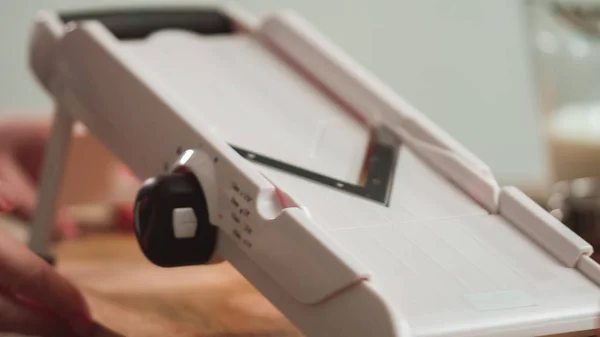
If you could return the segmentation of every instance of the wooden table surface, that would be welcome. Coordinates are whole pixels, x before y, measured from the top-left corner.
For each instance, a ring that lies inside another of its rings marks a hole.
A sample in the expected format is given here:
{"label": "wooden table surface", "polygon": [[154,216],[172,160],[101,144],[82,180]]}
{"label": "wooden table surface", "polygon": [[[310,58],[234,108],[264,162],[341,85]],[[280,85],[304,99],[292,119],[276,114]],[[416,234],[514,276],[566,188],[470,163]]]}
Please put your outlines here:
{"label": "wooden table surface", "polygon": [[[61,244],[57,250],[57,269],[72,281],[84,294],[91,308],[93,316],[97,323],[116,333],[108,333],[101,329],[93,337],[162,337],[166,336],[189,337],[302,337],[286,318],[245,280],[228,262],[217,265],[165,269],[152,265],[143,256],[133,235],[96,234],[80,240]],[[595,335],[595,330],[558,335],[552,337],[586,337]]]}
{"label": "wooden table surface", "polygon": [[[89,234],[75,241],[62,243],[56,247],[57,264],[56,268],[82,291],[90,307],[94,318],[101,328],[92,337],[162,337],[166,336],[189,337],[303,337],[289,321],[241,276],[237,271],[226,262],[218,265],[166,269],[155,266],[146,260],[138,247],[133,234]],[[595,330],[552,336],[553,337],[586,337],[596,335]],[[8,230],[9,234],[24,240],[25,232]],[[6,230],[6,221],[0,216],[0,233]]]}
{"label": "wooden table surface", "polygon": [[[91,308],[93,317],[98,323],[119,334],[131,337],[177,336],[182,337],[234,337],[238,336],[300,337],[301,335],[282,314],[259,293],[232,267],[227,263],[211,266],[205,266],[165,269],[154,266],[143,257],[133,236],[124,234],[95,234],[76,241],[62,244],[57,247],[57,268],[83,292]],[[97,337],[109,335],[100,332]]]}

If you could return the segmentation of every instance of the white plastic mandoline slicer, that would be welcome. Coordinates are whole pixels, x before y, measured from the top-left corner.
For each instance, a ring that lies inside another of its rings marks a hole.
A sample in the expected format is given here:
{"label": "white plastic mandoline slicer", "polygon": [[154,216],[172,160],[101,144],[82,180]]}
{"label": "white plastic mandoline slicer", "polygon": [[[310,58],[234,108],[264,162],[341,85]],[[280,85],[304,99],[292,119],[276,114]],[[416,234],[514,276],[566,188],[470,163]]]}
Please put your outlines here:
{"label": "white plastic mandoline slicer", "polygon": [[48,253],[48,235],[63,174],[65,157],[74,123],[82,123],[144,182],[135,201],[136,235],[143,253],[157,266],[171,267],[228,261],[307,336],[380,337],[521,337],[560,335],[593,336],[600,303],[600,267],[591,259],[592,247],[515,188],[498,186],[488,167],[420,113],[339,50],[293,12],[279,12],[257,21],[228,8],[184,8],[66,13],[42,12],[37,16],[30,48],[31,67],[42,85],[55,99],[55,118],[42,178],[39,204],[34,217],[31,249],[42,256]]}

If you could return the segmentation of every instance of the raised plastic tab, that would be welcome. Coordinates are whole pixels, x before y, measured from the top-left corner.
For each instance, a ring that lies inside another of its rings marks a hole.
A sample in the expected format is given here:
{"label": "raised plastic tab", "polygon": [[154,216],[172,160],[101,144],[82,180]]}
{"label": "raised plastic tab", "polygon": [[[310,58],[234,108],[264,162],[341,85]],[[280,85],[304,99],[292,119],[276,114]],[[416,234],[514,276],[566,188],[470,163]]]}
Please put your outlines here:
{"label": "raised plastic tab", "polygon": [[577,265],[577,269],[597,285],[600,285],[600,265],[589,256],[584,256],[579,259]]}
{"label": "raised plastic tab", "polygon": [[470,166],[471,163],[457,153],[440,146],[433,145],[414,136],[409,132],[402,128],[397,128],[396,130],[407,146],[413,149],[416,154],[432,166],[447,179],[452,182],[459,188],[487,210],[494,215],[498,209],[498,197],[500,189],[494,178]]}
{"label": "raised plastic tab", "polygon": [[514,187],[503,187],[500,193],[499,208],[499,213],[532,239],[556,258],[567,266],[572,268],[576,266],[580,258],[584,255],[590,255],[594,252],[592,246],[529,198],[522,192]]}

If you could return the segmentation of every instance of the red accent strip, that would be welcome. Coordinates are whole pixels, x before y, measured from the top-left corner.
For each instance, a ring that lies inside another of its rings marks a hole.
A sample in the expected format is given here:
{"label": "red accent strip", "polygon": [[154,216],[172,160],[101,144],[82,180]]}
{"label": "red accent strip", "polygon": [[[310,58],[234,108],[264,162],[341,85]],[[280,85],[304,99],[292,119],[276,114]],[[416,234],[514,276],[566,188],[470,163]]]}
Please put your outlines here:
{"label": "red accent strip", "polygon": [[275,193],[282,208],[286,208],[285,204],[286,204],[285,198],[284,197],[282,193],[279,188],[275,186]]}
{"label": "red accent strip", "polygon": [[117,206],[116,211],[116,226],[119,230],[127,232],[134,232],[134,206],[128,204],[126,205],[121,205]]}
{"label": "red accent strip", "polygon": [[282,207],[283,208],[290,208],[294,207],[297,208],[300,207],[294,203],[286,196],[284,192],[280,190],[276,185],[275,188],[275,192]]}
{"label": "red accent strip", "polygon": [[292,201],[288,196],[265,175],[261,172],[261,175],[274,186],[275,190],[275,194],[282,209],[296,207],[294,208],[299,208],[299,206]]}
{"label": "red accent strip", "polygon": [[352,288],[355,286],[359,285],[364,282],[368,282],[370,279],[367,277],[363,276],[358,278],[358,279],[342,288],[329,294],[322,299],[322,300],[314,304],[318,304],[323,303]]}

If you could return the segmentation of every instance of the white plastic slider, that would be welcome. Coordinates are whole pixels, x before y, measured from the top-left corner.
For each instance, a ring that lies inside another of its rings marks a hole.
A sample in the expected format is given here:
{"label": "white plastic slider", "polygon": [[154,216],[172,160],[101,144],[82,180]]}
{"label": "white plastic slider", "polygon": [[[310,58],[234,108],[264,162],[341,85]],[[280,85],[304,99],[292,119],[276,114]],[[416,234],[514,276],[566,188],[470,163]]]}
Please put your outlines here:
{"label": "white plastic slider", "polygon": [[430,144],[450,150],[459,154],[466,159],[475,170],[491,176],[489,167],[420,112],[400,97],[396,93],[318,32],[312,25],[291,11],[282,11],[266,19],[258,34],[276,47],[305,71],[347,103],[368,122],[374,125],[401,125],[406,128],[410,128],[413,135]]}
{"label": "white plastic slider", "polygon": [[576,266],[582,255],[591,255],[593,251],[592,246],[572,231],[540,206],[515,187],[503,187],[500,193],[499,208],[499,213],[508,220],[510,221],[524,233],[556,258],[567,266],[572,268]]}

